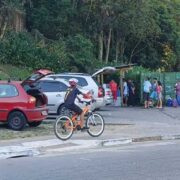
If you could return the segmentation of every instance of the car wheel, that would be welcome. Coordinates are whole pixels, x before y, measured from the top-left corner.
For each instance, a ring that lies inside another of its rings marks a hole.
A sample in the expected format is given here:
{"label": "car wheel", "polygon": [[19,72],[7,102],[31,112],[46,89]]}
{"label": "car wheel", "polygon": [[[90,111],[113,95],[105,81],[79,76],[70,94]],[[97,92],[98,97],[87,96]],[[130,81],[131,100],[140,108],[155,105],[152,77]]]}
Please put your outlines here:
{"label": "car wheel", "polygon": [[13,111],[15,112],[10,113],[8,119],[8,126],[10,129],[17,130],[21,130],[25,127],[26,123],[26,118],[22,112],[18,111]]}
{"label": "car wheel", "polygon": [[39,126],[42,122],[43,121],[36,121],[32,122],[28,122],[29,126],[31,127],[35,127]]}
{"label": "car wheel", "polygon": [[63,105],[61,105],[58,109],[58,113],[57,111],[58,115],[65,115],[66,113],[67,108]]}

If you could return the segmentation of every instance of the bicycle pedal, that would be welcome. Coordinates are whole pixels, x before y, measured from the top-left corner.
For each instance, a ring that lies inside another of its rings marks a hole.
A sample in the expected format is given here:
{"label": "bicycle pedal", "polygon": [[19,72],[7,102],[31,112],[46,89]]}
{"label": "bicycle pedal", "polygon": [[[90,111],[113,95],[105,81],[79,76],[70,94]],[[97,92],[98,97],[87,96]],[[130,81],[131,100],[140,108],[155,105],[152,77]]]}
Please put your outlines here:
{"label": "bicycle pedal", "polygon": [[86,131],[90,128],[88,127],[85,127],[81,128],[81,131]]}

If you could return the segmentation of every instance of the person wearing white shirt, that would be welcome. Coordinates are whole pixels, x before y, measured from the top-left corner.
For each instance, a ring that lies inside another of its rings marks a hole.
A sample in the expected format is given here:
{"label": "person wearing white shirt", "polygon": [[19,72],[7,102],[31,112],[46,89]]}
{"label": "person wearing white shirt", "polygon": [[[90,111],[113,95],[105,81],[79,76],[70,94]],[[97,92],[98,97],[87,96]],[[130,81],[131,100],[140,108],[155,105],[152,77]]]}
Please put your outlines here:
{"label": "person wearing white shirt", "polygon": [[123,79],[123,105],[126,106],[127,106],[128,94],[128,88],[127,83],[125,79]]}
{"label": "person wearing white shirt", "polygon": [[144,82],[143,86],[144,100],[144,106],[145,108],[149,108],[150,93],[152,86],[152,84],[150,82],[150,78],[147,77],[145,81]]}

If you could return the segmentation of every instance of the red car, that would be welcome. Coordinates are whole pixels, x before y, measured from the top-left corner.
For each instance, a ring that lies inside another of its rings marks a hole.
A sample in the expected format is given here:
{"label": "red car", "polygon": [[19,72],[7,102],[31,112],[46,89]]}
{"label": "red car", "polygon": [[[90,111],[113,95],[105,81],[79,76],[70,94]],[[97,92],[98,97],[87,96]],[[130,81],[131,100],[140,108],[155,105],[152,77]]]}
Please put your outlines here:
{"label": "red car", "polygon": [[7,122],[7,123],[9,127],[10,128],[14,130],[22,130],[28,122],[29,126],[35,127],[41,124],[42,120],[43,120],[47,117],[48,111],[47,106],[46,108],[47,101],[47,97],[42,93],[38,90],[33,88],[33,83],[38,80],[47,75],[52,74],[52,72],[48,70],[44,70],[42,69],[37,71],[24,81],[23,82],[13,81],[0,81],[0,122]]}

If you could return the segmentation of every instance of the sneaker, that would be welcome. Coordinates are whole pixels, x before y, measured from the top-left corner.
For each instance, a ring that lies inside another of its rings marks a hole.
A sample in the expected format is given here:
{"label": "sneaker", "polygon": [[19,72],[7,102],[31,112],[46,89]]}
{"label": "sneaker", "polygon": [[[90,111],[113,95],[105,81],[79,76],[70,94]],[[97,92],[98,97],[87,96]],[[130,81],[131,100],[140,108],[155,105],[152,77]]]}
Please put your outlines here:
{"label": "sneaker", "polygon": [[81,130],[82,129],[80,125],[77,125],[76,129],[79,130]]}

